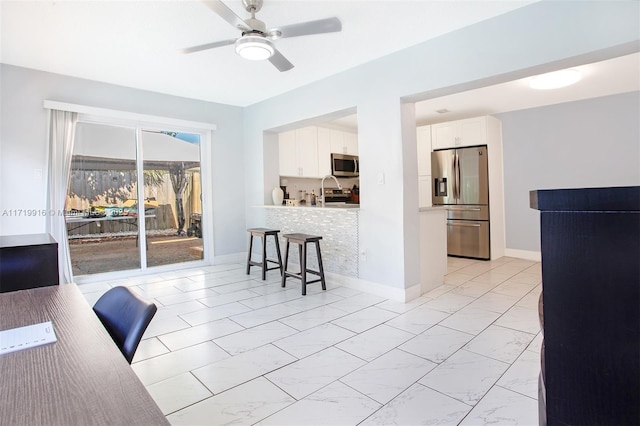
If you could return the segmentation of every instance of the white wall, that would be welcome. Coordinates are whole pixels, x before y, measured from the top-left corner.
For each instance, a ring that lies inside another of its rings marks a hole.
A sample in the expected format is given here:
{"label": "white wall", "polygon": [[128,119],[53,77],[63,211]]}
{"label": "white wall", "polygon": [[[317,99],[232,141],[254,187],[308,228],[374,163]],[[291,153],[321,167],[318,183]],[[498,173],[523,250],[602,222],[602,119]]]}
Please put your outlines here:
{"label": "white wall", "polygon": [[506,113],[497,115],[502,122],[504,154],[506,228],[507,247],[511,249],[540,252],[539,211],[529,208],[529,191],[539,189],[621,186],[640,186],[640,92],[622,94]]}
{"label": "white wall", "polygon": [[[415,127],[411,107],[401,108],[402,99],[419,100],[509,80],[552,69],[577,65],[639,51],[640,1],[593,1],[543,2],[533,4],[385,57],[244,109],[137,90],[3,65],[0,69],[0,214],[15,209],[42,209],[45,205],[45,181],[34,177],[34,170],[46,170],[46,115],[41,103],[45,99],[217,124],[213,145],[215,254],[235,253],[246,249],[246,225],[257,226],[262,218],[253,205],[269,203],[271,189],[278,184],[277,166],[269,155],[265,165],[264,148],[278,141],[270,131],[298,122],[313,124],[313,119],[340,111],[358,112],[359,149],[362,165],[360,180],[362,189],[360,246],[367,250],[367,260],[360,263],[360,278],[403,290],[419,283],[418,239],[410,236],[418,231],[417,175],[415,138],[410,136],[410,126]],[[41,232],[45,229],[43,217],[0,217],[0,235]]]}
{"label": "white wall", "polygon": [[411,155],[416,152],[415,138],[403,137],[411,132],[405,126],[415,125],[410,108],[401,110],[401,99],[419,100],[466,89],[510,80],[543,71],[580,64],[638,51],[638,29],[639,3],[631,1],[611,2],[540,2],[443,36],[246,108],[245,115],[245,141],[247,149],[246,188],[247,223],[260,220],[249,206],[264,203],[274,181],[264,174],[263,153],[263,131],[349,108],[357,109],[361,168],[361,249],[367,250],[367,260],[360,263],[360,278],[392,287],[407,288],[418,284],[419,271],[417,238],[407,238],[407,230],[418,230],[417,168]]}
{"label": "white wall", "polygon": [[[243,194],[242,196],[243,179],[242,108],[171,96],[48,73],[2,64],[0,70],[1,115],[0,142],[0,235],[9,235],[45,232],[45,218],[39,215],[31,216],[11,214],[20,210],[40,210],[46,208],[47,128],[47,115],[42,103],[45,99],[124,111],[217,124],[217,129],[213,135],[212,158],[213,169],[214,235],[214,251],[216,256],[240,252],[246,250]],[[229,176],[233,176],[234,185],[229,185]],[[37,177],[38,170],[42,172],[43,177]]]}

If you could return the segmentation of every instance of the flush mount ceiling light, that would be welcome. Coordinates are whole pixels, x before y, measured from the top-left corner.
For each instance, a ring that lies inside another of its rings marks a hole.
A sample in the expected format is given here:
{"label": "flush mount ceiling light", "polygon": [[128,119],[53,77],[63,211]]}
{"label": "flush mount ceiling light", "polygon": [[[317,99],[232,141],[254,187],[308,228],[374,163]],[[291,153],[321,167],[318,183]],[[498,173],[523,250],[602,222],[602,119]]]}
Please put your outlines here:
{"label": "flush mount ceiling light", "polygon": [[235,47],[236,53],[245,59],[257,61],[268,59],[275,53],[271,41],[262,36],[245,35],[237,40],[235,43]]}
{"label": "flush mount ceiling light", "polygon": [[577,70],[571,69],[567,69],[539,75],[531,78],[529,82],[529,86],[534,89],[541,90],[546,90],[559,88],[568,86],[581,80],[581,75]]}

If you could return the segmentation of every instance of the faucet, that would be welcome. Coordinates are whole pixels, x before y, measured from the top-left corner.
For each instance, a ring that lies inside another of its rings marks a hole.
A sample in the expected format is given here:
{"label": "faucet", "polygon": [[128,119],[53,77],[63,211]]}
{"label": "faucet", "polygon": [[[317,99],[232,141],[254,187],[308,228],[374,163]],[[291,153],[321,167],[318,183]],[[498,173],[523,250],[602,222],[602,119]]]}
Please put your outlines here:
{"label": "faucet", "polygon": [[331,175],[327,175],[322,178],[321,185],[321,206],[324,207],[325,205],[324,185],[324,182],[326,178],[331,178],[335,181],[337,185],[341,191],[342,187],[338,180],[335,176]]}

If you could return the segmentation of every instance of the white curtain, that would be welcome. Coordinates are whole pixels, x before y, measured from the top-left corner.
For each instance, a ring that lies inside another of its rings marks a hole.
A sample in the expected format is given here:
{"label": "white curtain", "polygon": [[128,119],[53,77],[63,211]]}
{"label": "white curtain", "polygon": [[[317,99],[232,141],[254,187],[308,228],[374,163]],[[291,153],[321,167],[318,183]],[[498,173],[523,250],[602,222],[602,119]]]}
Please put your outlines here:
{"label": "white curtain", "polygon": [[48,180],[48,194],[47,205],[49,213],[48,217],[47,230],[58,243],[60,284],[73,283],[73,279],[64,213],[67,192],[67,187],[70,174],[70,170],[78,113],[58,110],[50,110],[49,149]]}

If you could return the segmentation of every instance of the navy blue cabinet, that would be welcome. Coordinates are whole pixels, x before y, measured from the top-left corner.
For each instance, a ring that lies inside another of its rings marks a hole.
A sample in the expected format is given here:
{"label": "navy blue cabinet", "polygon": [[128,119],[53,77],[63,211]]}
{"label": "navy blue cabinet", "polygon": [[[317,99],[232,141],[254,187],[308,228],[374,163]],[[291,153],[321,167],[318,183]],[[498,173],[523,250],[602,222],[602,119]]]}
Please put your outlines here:
{"label": "navy blue cabinet", "polygon": [[58,265],[58,243],[48,234],[28,234],[25,235],[0,236],[0,293],[59,284]]}
{"label": "navy blue cabinet", "polygon": [[640,186],[530,191],[531,208],[540,210],[542,267],[543,330],[544,342],[543,358],[544,368],[543,384],[546,391],[546,399],[539,399],[548,425],[640,425]]}

